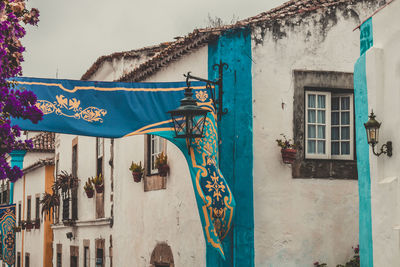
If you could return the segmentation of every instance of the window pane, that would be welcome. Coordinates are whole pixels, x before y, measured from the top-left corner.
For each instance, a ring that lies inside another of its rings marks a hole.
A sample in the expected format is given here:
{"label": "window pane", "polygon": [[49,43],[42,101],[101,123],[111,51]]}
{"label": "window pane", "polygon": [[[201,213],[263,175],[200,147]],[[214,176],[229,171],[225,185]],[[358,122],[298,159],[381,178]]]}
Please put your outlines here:
{"label": "window pane", "polygon": [[341,142],[341,154],[344,155],[349,155],[350,153],[350,143],[348,142]]}
{"label": "window pane", "polygon": [[308,153],[315,154],[316,148],[316,141],[308,141],[307,144],[308,142],[308,147],[307,151]]}
{"label": "window pane", "polygon": [[318,154],[325,154],[325,141],[317,141],[318,145]]}
{"label": "window pane", "polygon": [[332,142],[331,145],[331,149],[332,155],[339,155],[339,142]]}
{"label": "window pane", "polygon": [[325,95],[318,95],[318,108],[325,108]]}
{"label": "window pane", "polygon": [[308,107],[313,108],[317,107],[315,105],[315,95],[309,94],[308,97]]}
{"label": "window pane", "polygon": [[315,138],[316,136],[316,129],[315,125],[308,125],[308,138]]}
{"label": "window pane", "polygon": [[341,127],[341,140],[349,140],[350,138],[350,128],[348,127]]}
{"label": "window pane", "polygon": [[331,139],[334,140],[340,140],[339,133],[339,127],[332,127],[331,130]]}
{"label": "window pane", "polygon": [[339,110],[339,98],[337,97],[333,97],[331,101],[332,101],[331,106],[332,104],[332,110]]}
{"label": "window pane", "polygon": [[325,126],[318,126],[318,138],[321,139],[325,139]]}
{"label": "window pane", "polygon": [[344,125],[349,125],[350,123],[350,112],[341,112],[341,124]]}
{"label": "window pane", "polygon": [[350,108],[350,97],[341,97],[341,110],[349,110]]}
{"label": "window pane", "polygon": [[315,114],[315,110],[308,110],[308,122],[311,123],[315,123],[316,121]]}
{"label": "window pane", "polygon": [[326,124],[325,123],[325,111],[321,110],[318,110],[318,118],[317,122],[320,123]]}
{"label": "window pane", "polygon": [[332,112],[331,117],[331,121],[332,125],[339,125],[339,112]]}

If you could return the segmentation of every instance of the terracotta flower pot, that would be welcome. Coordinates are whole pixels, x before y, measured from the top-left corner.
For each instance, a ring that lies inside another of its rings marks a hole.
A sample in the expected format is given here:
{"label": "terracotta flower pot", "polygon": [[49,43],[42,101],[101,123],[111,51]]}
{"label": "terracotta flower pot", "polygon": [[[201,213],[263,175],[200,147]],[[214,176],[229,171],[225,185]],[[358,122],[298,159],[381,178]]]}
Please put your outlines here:
{"label": "terracotta flower pot", "polygon": [[295,149],[283,149],[281,150],[283,162],[286,164],[291,164],[295,161],[296,157],[297,150]]}
{"label": "terracotta flower pot", "polygon": [[96,193],[103,193],[104,189],[104,184],[100,184],[102,185],[95,185]]}
{"label": "terracotta flower pot", "polygon": [[94,190],[89,190],[85,191],[85,192],[88,198],[93,198],[94,194]]}
{"label": "terracotta flower pot", "polygon": [[143,173],[139,172],[132,172],[132,177],[133,175],[134,182],[139,183],[141,180]]}
{"label": "terracotta flower pot", "polygon": [[168,164],[166,164],[159,166],[158,169],[159,174],[161,177],[165,177],[167,176],[169,171],[169,167]]}
{"label": "terracotta flower pot", "polygon": [[27,222],[26,225],[26,229],[28,230],[33,229],[33,225],[34,227],[33,223],[29,222]]}

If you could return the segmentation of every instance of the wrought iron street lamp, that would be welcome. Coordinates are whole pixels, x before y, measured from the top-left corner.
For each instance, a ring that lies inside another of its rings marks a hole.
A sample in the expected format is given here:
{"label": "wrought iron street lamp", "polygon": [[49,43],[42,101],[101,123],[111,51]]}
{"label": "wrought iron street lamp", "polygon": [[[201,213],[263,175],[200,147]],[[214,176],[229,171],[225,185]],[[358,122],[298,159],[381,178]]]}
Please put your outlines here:
{"label": "wrought iron street lamp", "polygon": [[[180,102],[181,102],[180,106],[176,109],[169,111],[175,128],[175,138],[185,138],[189,152],[190,153],[191,138],[203,138],[203,132],[208,110],[202,108],[197,105],[197,101],[193,97],[193,93],[190,87],[190,79],[206,82],[206,87],[210,92],[211,98],[215,108],[219,120],[221,120],[222,115],[226,114],[227,110],[223,108],[222,104],[223,90],[222,82],[223,78],[223,70],[228,68],[227,64],[220,61],[220,63],[213,66],[213,70],[218,70],[218,80],[213,81],[193,76],[189,72],[185,75],[187,87],[185,90],[184,97]],[[216,97],[215,86],[218,86],[218,100]]]}
{"label": "wrought iron street lamp", "polygon": [[186,96],[180,101],[181,105],[176,109],[167,112],[171,115],[173,121],[176,135],[175,138],[184,138],[187,140],[187,144],[190,154],[190,144],[192,138],[199,138],[203,137],[203,132],[208,110],[200,108],[197,104],[196,100],[193,97],[193,93],[190,87],[190,83],[187,77],[187,87],[184,94]]}
{"label": "wrought iron street lamp", "polygon": [[375,118],[376,117],[374,113],[373,114],[373,110],[369,116],[369,120],[365,123],[364,124],[366,130],[368,143],[372,146],[372,150],[374,155],[379,156],[382,154],[387,154],[390,158],[392,155],[392,142],[390,141],[386,142],[386,144],[383,144],[380,149],[380,152],[375,152],[375,147],[376,145],[379,141],[379,129],[381,125]]}

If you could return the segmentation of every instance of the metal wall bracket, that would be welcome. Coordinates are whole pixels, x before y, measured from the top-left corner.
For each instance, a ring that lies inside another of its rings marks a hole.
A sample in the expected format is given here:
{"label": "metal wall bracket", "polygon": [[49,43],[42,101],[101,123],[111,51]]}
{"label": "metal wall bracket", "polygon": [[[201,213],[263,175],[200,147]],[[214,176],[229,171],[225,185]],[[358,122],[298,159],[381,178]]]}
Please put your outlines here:
{"label": "metal wall bracket", "polygon": [[[212,68],[213,68],[214,71],[218,70],[218,76],[217,80],[212,81],[207,79],[202,78],[191,75],[191,71],[184,75],[185,78],[186,76],[186,82],[189,88],[190,84],[190,79],[200,81],[206,82],[206,87],[210,92],[214,105],[214,107],[217,113],[218,121],[220,121],[223,115],[227,114],[228,110],[227,108],[223,108],[223,71],[228,69],[228,64],[224,63],[221,60],[219,64],[214,64]],[[216,89],[215,87],[219,88],[218,89],[218,97],[217,99],[216,93]]]}

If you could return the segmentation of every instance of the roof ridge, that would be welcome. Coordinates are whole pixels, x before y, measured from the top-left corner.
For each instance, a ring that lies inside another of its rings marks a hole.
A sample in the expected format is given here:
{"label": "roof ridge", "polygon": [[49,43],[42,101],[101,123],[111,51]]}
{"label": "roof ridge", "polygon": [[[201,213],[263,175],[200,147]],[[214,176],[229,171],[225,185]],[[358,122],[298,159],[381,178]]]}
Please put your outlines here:
{"label": "roof ridge", "polygon": [[[169,44],[174,42],[163,42],[158,44],[144,47],[127,51],[116,52],[98,57],[97,59],[86,72],[82,75],[81,80],[89,80],[90,78],[99,68],[105,61],[111,61],[112,59],[124,57],[128,56],[135,57],[139,57],[140,55],[135,53],[160,49],[160,51],[165,47],[169,45]],[[159,52],[159,51],[155,52],[155,53]]]}

